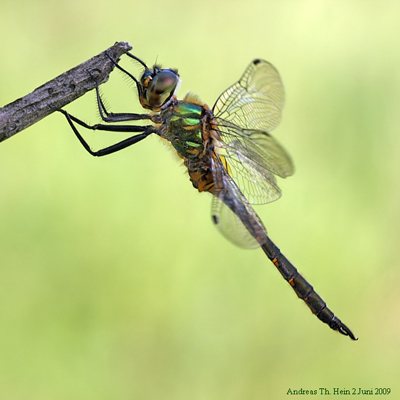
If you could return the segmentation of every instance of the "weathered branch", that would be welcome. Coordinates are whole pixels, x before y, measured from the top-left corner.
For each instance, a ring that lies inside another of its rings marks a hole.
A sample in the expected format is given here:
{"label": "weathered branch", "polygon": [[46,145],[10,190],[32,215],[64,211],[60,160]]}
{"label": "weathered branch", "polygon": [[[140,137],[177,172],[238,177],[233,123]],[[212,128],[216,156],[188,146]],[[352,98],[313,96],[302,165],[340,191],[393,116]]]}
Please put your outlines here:
{"label": "weathered branch", "polygon": [[31,93],[7,105],[0,109],[0,142],[10,137],[40,120],[60,108],[75,100],[90,90],[94,89],[96,85],[95,81],[90,77],[88,71],[95,76],[96,80],[99,84],[106,82],[110,74],[114,68],[114,64],[106,54],[107,52],[114,60],[118,60],[120,56],[133,48],[126,42],[117,42],[116,44],[105,51],[48,82],[36,89]]}

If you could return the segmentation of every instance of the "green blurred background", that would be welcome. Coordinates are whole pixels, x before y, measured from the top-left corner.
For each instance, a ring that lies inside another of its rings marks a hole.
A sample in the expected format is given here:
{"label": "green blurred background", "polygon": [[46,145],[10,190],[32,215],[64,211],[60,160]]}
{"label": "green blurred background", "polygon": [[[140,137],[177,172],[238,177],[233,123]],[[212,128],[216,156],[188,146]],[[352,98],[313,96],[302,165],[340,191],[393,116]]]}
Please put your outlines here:
{"label": "green blurred background", "polygon": [[[273,240],[308,279],[331,308],[360,339],[356,343],[330,330],[313,316],[260,250],[246,251],[234,247],[213,228],[210,218],[210,196],[194,191],[179,160],[154,136],[131,148],[100,160],[88,156],[61,115],[52,115],[0,145],[0,399],[163,399],[167,400],[286,399],[288,389],[372,389],[376,387],[392,388],[391,398],[400,398],[399,267],[400,76],[399,71],[400,3],[395,1],[162,1],[1,1],[0,11],[1,60],[0,65],[0,106],[6,105],[67,70],[110,47],[115,41],[130,41],[136,55],[148,63],[178,68],[183,80],[180,95],[191,89],[211,106],[220,93],[239,78],[250,61],[259,57],[272,62],[282,75],[287,97],[282,123],[273,133],[295,159],[296,175],[280,182],[284,195],[278,202],[257,208]],[[116,71],[102,90],[113,111],[139,111],[135,89]],[[99,120],[93,91],[67,107],[70,112],[93,124]],[[84,132],[95,149],[118,140],[123,134]],[[124,64],[137,73],[134,63]]]}

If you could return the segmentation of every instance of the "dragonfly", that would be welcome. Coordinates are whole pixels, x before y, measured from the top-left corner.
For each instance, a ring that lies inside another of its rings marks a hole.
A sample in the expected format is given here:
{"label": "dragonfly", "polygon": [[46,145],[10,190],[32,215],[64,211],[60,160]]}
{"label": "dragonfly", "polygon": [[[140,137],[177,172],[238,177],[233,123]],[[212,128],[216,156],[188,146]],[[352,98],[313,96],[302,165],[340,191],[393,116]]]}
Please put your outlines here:
{"label": "dragonfly", "polygon": [[[85,149],[93,156],[104,156],[121,150],[139,142],[153,133],[171,144],[187,169],[190,180],[196,190],[212,194],[212,220],[221,233],[233,243],[243,248],[261,248],[295,292],[318,318],[332,329],[357,341],[350,329],[329,309],[323,299],[317,294],[312,286],[271,240],[263,223],[251,205],[272,202],[282,196],[276,177],[284,178],[293,174],[294,170],[290,156],[269,132],[277,126],[280,121],[284,100],[284,89],[279,73],[272,64],[261,59],[252,61],[239,80],[223,92],[211,108],[190,92],[180,101],[176,96],[181,80],[176,69],[163,69],[156,64],[151,68],[130,52],[126,55],[145,68],[139,80],[109,56],[116,67],[135,82],[141,107],[150,112],[143,113],[115,113],[107,111],[97,84],[96,94],[99,113],[105,124],[90,125],[62,109],[58,110],[63,113],[76,136]],[[105,131],[136,133],[126,139],[94,152],[78,130],[77,125],[87,129]],[[147,120],[152,124],[134,125],[120,123]]]}

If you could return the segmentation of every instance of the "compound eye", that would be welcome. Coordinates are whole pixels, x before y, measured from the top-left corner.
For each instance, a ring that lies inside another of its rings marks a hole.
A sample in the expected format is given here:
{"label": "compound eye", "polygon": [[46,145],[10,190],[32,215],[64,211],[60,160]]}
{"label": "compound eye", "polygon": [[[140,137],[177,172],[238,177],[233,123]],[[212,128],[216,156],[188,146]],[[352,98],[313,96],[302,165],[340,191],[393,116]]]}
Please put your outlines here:
{"label": "compound eye", "polygon": [[179,80],[177,73],[173,71],[168,69],[164,69],[157,73],[149,83],[147,89],[146,97],[149,105],[153,108],[158,108],[162,106],[173,94]]}

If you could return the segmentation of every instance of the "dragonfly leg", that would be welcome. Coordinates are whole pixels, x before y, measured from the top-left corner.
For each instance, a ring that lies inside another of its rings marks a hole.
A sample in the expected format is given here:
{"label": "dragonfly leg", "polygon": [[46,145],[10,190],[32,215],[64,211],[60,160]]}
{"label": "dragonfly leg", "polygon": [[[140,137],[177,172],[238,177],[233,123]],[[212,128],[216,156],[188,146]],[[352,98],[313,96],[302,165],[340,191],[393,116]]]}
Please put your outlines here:
{"label": "dragonfly leg", "polygon": [[[143,93],[141,83],[130,73],[118,64],[117,60],[116,62],[106,51],[106,54],[113,63],[117,69],[121,71],[134,81],[136,85],[138,93],[139,99],[141,98]],[[140,60],[136,57],[129,53],[125,53],[129,56],[139,62],[144,66],[147,71],[148,67]]]}
{"label": "dragonfly leg", "polygon": [[[132,145],[144,139],[152,133],[156,132],[155,126],[145,126],[123,125],[102,125],[104,124],[89,125],[68,113],[64,110],[57,110],[64,114],[67,120],[78,139],[85,149],[93,156],[102,156],[114,153]],[[113,131],[120,132],[142,132],[141,134],[133,136],[108,147],[93,152],[88,144],[81,135],[74,124],[74,122],[88,129],[95,130]]]}
{"label": "dragonfly leg", "polygon": [[[99,112],[101,117],[103,121],[108,122],[114,122],[131,121],[148,119],[152,120],[152,116],[148,114],[126,113],[116,113],[108,112],[102,99],[100,94],[99,85],[96,79],[88,69],[88,73],[92,79],[96,84],[96,94]],[[114,61],[113,61],[115,65],[119,67]],[[107,54],[110,59],[112,58]]]}
{"label": "dragonfly leg", "polygon": [[148,69],[147,65],[141,60],[135,56],[131,53],[130,52],[126,52],[125,54],[141,64],[145,69]]}

